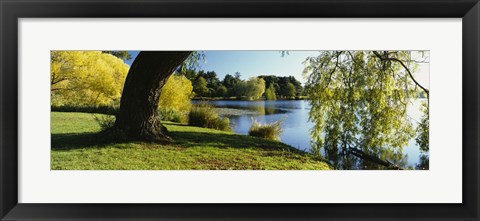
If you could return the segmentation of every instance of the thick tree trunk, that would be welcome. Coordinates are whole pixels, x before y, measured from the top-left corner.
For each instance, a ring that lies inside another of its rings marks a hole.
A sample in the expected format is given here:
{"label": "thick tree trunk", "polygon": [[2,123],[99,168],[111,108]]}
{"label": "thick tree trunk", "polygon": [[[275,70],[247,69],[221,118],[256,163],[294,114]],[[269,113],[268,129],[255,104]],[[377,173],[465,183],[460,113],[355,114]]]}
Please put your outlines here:
{"label": "thick tree trunk", "polygon": [[190,51],[141,51],[134,61],[130,69],[125,82],[121,99],[120,110],[115,123],[115,128],[123,131],[129,138],[148,141],[170,141],[171,139],[167,134],[167,130],[161,123],[157,113],[158,103],[162,89],[169,77],[192,52]]}

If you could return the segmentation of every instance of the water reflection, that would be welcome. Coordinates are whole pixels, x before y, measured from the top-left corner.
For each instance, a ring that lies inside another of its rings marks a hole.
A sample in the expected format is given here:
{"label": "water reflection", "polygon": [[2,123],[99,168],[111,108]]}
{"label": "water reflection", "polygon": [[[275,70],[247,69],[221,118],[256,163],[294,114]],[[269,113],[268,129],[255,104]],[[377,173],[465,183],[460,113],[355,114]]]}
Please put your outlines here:
{"label": "water reflection", "polygon": [[367,148],[361,149],[353,148],[346,150],[346,148],[339,150],[338,146],[332,145],[325,145],[323,151],[323,156],[330,161],[333,166],[338,169],[367,169],[371,170],[386,169],[405,169],[409,167],[408,162],[408,156],[403,154],[402,151],[397,151],[389,149],[383,148]]}
{"label": "water reflection", "polygon": [[[280,137],[281,141],[299,149],[313,153],[316,148],[311,148],[315,145],[311,141],[310,129],[315,125],[308,121],[310,108],[308,101],[300,100],[256,101],[247,101],[220,100],[208,102],[219,108],[227,108],[239,110],[247,110],[245,114],[233,114],[225,113],[230,119],[233,128],[236,133],[243,134],[247,134],[252,122],[252,117],[262,123],[270,123],[284,119],[283,126],[284,131]],[[321,149],[321,154],[327,159],[338,169],[393,169],[397,168],[414,169],[429,169],[429,152],[422,153],[419,148],[413,137],[407,146],[400,149],[378,148],[359,148],[348,151],[339,151],[339,149],[345,150],[349,148],[340,148],[335,144],[325,144]],[[407,111],[415,127],[422,115],[419,109],[421,101],[412,101],[412,106],[411,104]]]}
{"label": "water reflection", "polygon": [[416,165],[416,169],[423,170],[429,170],[429,156],[427,152],[427,154],[423,153],[422,153],[419,158],[419,160],[417,164]]}

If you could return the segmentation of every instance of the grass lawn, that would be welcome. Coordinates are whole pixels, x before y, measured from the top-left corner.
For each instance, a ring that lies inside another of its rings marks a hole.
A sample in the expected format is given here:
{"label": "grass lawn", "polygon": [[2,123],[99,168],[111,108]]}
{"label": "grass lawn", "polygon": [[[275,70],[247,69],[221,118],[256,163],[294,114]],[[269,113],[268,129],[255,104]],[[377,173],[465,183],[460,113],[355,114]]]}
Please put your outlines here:
{"label": "grass lawn", "polygon": [[202,170],[219,169],[245,170],[250,169],[285,170],[327,170],[332,168],[324,161],[311,155],[300,152],[290,146],[280,142],[215,130],[189,126],[167,122],[165,124],[175,141],[170,144],[163,144],[143,142],[106,142],[99,133],[100,128],[93,114],[81,113],[51,112],[52,149],[51,156],[51,169],[56,170],[185,170],[198,169]]}

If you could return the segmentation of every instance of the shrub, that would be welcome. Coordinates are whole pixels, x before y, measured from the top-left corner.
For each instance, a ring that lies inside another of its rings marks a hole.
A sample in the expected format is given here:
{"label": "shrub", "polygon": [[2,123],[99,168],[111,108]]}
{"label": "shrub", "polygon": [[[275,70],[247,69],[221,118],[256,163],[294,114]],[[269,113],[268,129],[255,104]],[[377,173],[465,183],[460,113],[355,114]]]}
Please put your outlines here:
{"label": "shrub", "polygon": [[116,119],[115,116],[109,115],[93,115],[95,119],[95,120],[99,125],[100,126],[102,131],[106,131],[112,128],[113,128]]}
{"label": "shrub", "polygon": [[130,140],[130,139],[124,130],[119,129],[114,127],[116,119],[117,118],[113,115],[104,115],[106,114],[97,115],[93,114],[94,118],[101,128],[101,132],[97,134],[97,138],[96,138],[100,143],[105,142],[125,142]]}
{"label": "shrub", "polygon": [[272,140],[280,140],[280,136],[283,131],[281,127],[283,120],[278,121],[268,124],[262,124],[253,119],[253,123],[249,130],[249,135],[252,136],[264,138]]}
{"label": "shrub", "polygon": [[228,118],[221,118],[213,106],[206,104],[201,104],[193,107],[189,113],[188,117],[189,125],[202,127],[216,129],[218,130],[231,131],[230,122]]}
{"label": "shrub", "polygon": [[180,111],[170,108],[160,107],[158,110],[158,115],[159,115],[161,120],[164,121],[170,121],[180,123],[187,123],[187,117],[185,112]]}

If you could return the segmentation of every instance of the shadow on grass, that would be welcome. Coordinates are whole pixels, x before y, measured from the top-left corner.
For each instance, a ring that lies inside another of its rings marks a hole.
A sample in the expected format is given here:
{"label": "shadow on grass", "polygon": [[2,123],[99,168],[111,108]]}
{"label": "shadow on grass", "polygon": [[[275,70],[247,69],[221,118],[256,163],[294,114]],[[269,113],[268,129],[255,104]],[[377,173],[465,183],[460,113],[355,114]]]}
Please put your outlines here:
{"label": "shadow on grass", "polygon": [[65,150],[83,148],[94,146],[105,146],[116,143],[122,143],[120,142],[114,142],[113,140],[109,140],[102,138],[102,133],[98,132],[96,133],[76,133],[54,134],[51,135],[51,139],[52,149],[57,150]]}
{"label": "shadow on grass", "polygon": [[[176,131],[169,134],[174,140],[174,144],[185,147],[190,147],[207,146],[221,148],[228,148],[226,147],[235,148],[250,148],[252,147],[270,149],[275,149],[288,150],[292,152],[299,153],[306,153],[291,146],[284,143],[251,136],[236,134],[209,133],[207,132],[192,132]],[[170,122],[164,122],[163,125],[170,125],[192,127],[184,124]]]}
{"label": "shadow on grass", "polygon": [[174,132],[170,134],[174,140],[174,143],[181,146],[187,147],[210,146],[208,147],[225,148],[230,147],[237,148],[248,148],[255,147],[259,148],[280,149],[289,149],[296,150],[296,149],[285,144],[280,142],[271,141],[259,138],[242,135],[234,134],[217,134],[201,132]]}
{"label": "shadow on grass", "polygon": [[[287,150],[296,153],[306,153],[286,144],[276,141],[272,141],[260,138],[235,134],[212,133],[204,132],[193,132],[175,131],[168,134],[175,140],[170,145],[178,146],[183,148],[198,147],[231,148],[259,148],[266,149]],[[113,138],[104,132],[99,132],[95,133],[77,133],[55,134],[51,134],[52,148],[54,150],[67,150],[85,148],[99,148],[108,147],[125,148],[125,145],[115,145],[113,144],[135,143],[135,142],[148,143],[140,141]],[[152,145],[157,145],[163,143],[152,143]],[[174,123],[171,125],[183,126]]]}

